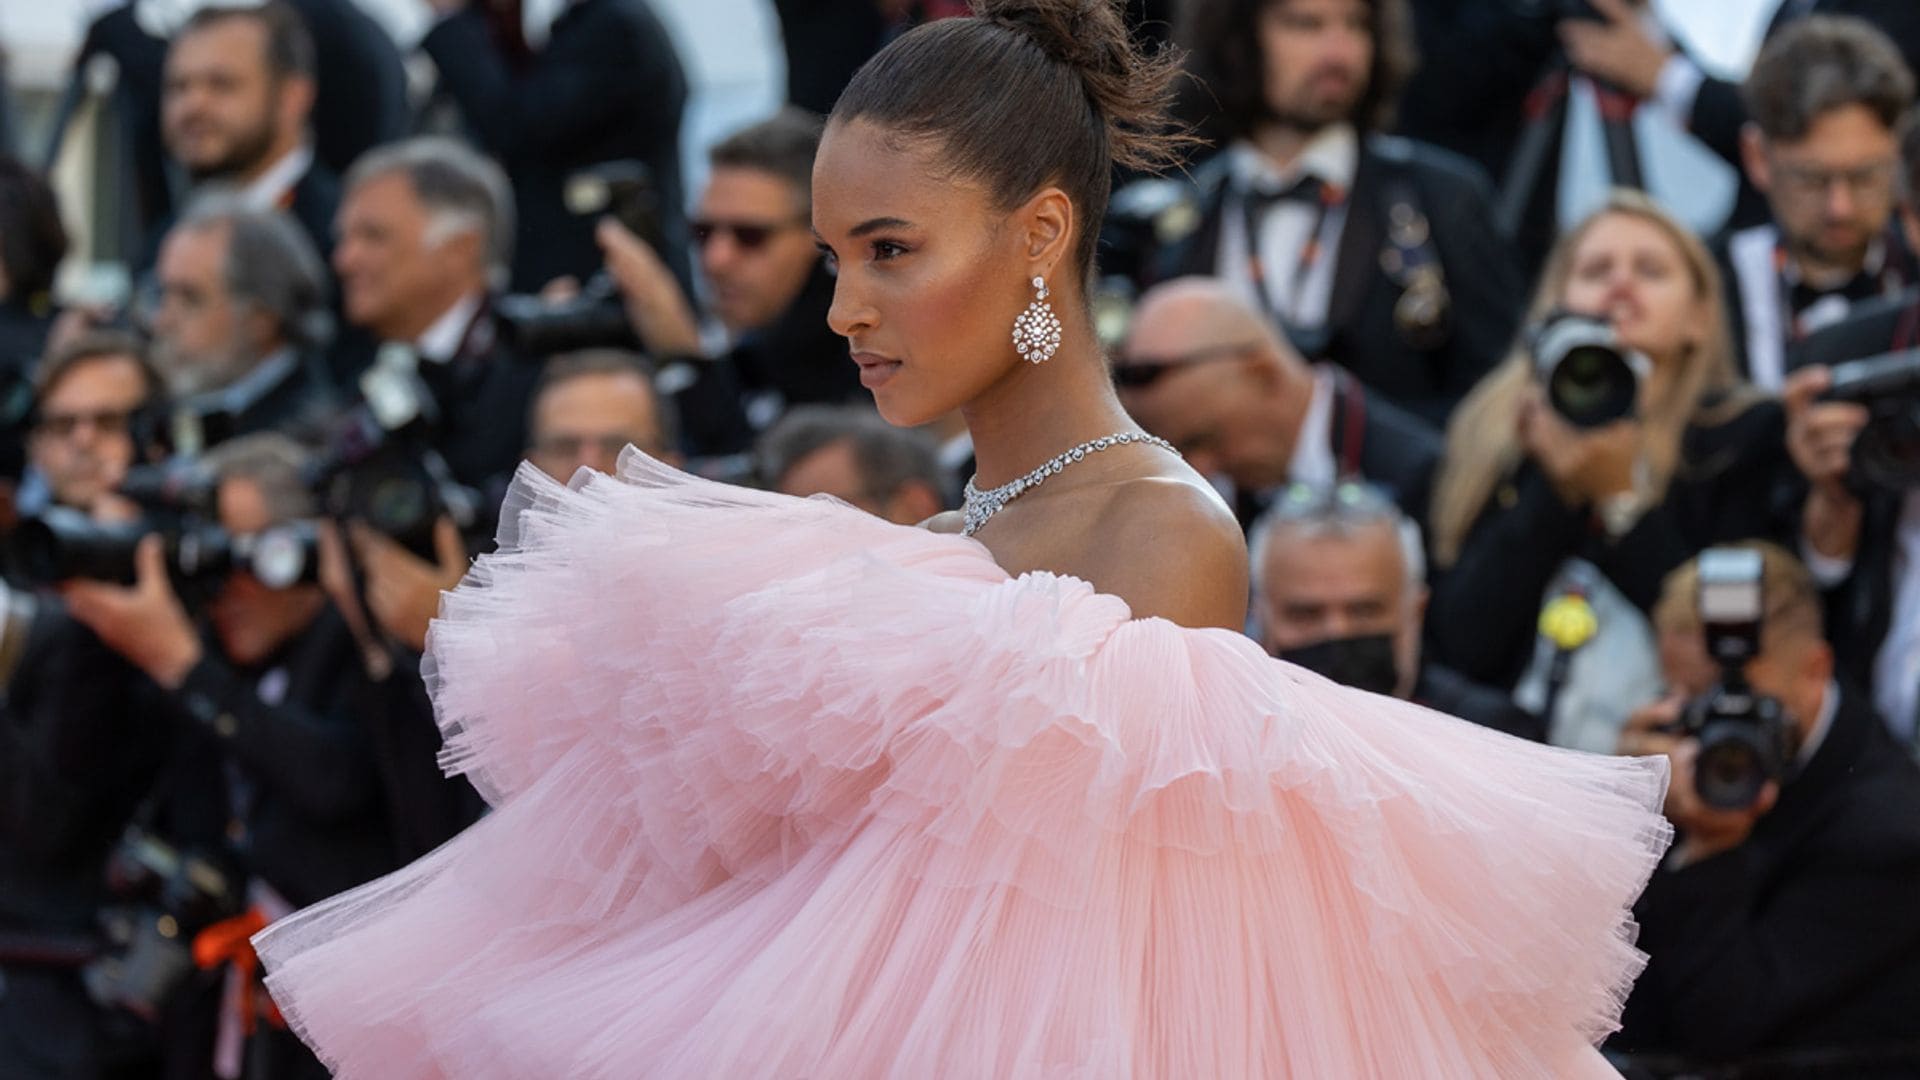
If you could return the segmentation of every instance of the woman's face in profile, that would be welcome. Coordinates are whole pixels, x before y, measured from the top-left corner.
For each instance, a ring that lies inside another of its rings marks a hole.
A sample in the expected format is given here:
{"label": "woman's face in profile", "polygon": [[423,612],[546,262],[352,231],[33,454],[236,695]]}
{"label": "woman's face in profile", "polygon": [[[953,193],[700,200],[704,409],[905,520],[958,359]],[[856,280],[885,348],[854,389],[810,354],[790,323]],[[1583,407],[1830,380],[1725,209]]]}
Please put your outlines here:
{"label": "woman's face in profile", "polygon": [[973,400],[1018,362],[1011,344],[1012,321],[1031,298],[1017,233],[978,182],[954,177],[941,167],[937,142],[899,143],[869,121],[857,119],[827,127],[814,166],[812,212],[815,235],[838,278],[828,320],[832,329],[846,338],[881,414],[894,425],[921,425]]}
{"label": "woman's face in profile", "polygon": [[1706,311],[1682,252],[1661,226],[1632,214],[1609,213],[1589,225],[1577,242],[1570,263],[1562,303],[1568,310],[1609,319],[1623,342],[1644,352],[1656,365],[1670,362],[1701,340],[1702,329],[1715,314]]}

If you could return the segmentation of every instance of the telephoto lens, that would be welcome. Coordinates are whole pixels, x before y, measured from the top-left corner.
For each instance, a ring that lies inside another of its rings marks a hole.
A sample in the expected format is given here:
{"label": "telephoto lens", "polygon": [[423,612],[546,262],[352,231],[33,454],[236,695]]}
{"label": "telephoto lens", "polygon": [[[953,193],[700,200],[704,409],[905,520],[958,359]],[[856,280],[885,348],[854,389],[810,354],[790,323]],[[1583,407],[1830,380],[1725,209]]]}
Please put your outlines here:
{"label": "telephoto lens", "polygon": [[1608,320],[1562,311],[1547,316],[1532,334],[1532,348],[1536,374],[1552,407],[1574,426],[1584,428],[1599,427],[1634,414],[1640,382],[1651,372],[1651,362],[1642,354],[1620,342]]}

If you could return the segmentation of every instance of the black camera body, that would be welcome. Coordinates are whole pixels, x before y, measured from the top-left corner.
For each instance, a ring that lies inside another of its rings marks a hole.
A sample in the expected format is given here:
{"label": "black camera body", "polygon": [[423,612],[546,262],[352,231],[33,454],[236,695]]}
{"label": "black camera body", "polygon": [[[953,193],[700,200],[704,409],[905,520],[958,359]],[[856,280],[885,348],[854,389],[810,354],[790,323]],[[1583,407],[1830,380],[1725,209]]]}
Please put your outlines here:
{"label": "black camera body", "polygon": [[591,277],[573,299],[552,304],[534,295],[508,295],[495,300],[494,311],[501,341],[521,355],[534,358],[593,348],[613,348],[628,351],[642,351],[642,344],[628,317],[617,283],[603,271]]}
{"label": "black camera body", "polygon": [[158,1020],[169,998],[195,970],[192,942],[198,932],[243,910],[242,898],[234,887],[235,877],[213,861],[180,849],[138,826],[131,827],[109,858],[107,877],[111,891],[124,902],[109,907],[100,914],[106,949],[81,970],[81,980],[89,996],[102,1007],[124,1009],[152,1023]]}
{"label": "black camera body", "polygon": [[1920,488],[1920,349],[1910,349],[1838,363],[1831,368],[1832,381],[1824,399],[1856,403],[1866,408],[1870,418],[1856,440],[1852,453],[1853,468],[1858,478],[1870,485],[1897,490]]}
{"label": "black camera body", "polygon": [[1544,388],[1548,402],[1568,422],[1579,428],[1596,428],[1634,415],[1640,384],[1651,372],[1651,362],[1642,354],[1621,342],[1607,319],[1558,310],[1547,315],[1529,335],[1536,377]]}
{"label": "black camera body", "polygon": [[1720,669],[1719,682],[1704,695],[1687,702],[1681,718],[1681,730],[1698,741],[1694,785],[1703,802],[1719,809],[1740,810],[1752,806],[1767,783],[1782,781],[1791,753],[1788,718],[1779,700],[1755,692],[1744,675],[1746,664],[1759,653],[1764,611],[1762,589],[1763,555],[1755,548],[1710,548],[1699,556],[1700,591],[1698,604],[1708,652]]}

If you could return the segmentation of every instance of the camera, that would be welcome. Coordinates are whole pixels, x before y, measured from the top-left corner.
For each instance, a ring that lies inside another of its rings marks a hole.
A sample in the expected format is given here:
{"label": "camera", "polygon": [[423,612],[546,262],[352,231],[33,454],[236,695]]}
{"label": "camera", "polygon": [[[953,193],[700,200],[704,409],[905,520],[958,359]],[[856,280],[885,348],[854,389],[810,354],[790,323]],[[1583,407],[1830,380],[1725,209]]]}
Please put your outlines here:
{"label": "camera", "polygon": [[642,351],[641,341],[630,322],[616,282],[603,271],[589,279],[574,299],[552,304],[534,295],[513,295],[501,297],[494,305],[501,341],[523,356],[540,357],[591,348],[616,348],[629,351]]}
{"label": "camera", "polygon": [[327,516],[341,520],[357,520],[390,537],[415,554],[429,560],[434,558],[433,530],[436,518],[446,514],[465,533],[480,519],[481,496],[457,481],[430,441],[440,413],[430,390],[421,380],[405,345],[388,345],[360,378],[361,400],[335,428],[324,452],[312,467],[307,481]]}
{"label": "camera", "polygon": [[1682,715],[1681,730],[1699,743],[1694,782],[1702,801],[1719,809],[1738,810],[1751,806],[1769,781],[1779,781],[1791,756],[1785,712],[1779,700],[1756,693],[1746,680],[1745,666],[1759,652],[1764,609],[1762,587],[1763,555],[1756,548],[1712,548],[1700,554],[1698,609],[1709,655],[1720,669],[1719,682],[1704,695],[1687,703]]}
{"label": "camera", "polygon": [[1579,428],[1597,428],[1634,414],[1640,382],[1651,372],[1651,362],[1642,354],[1621,342],[1607,319],[1560,311],[1548,315],[1531,334],[1531,348],[1537,377],[1545,390],[1548,403],[1568,422]]}
{"label": "camera", "polygon": [[1831,368],[1832,381],[1824,399],[1857,403],[1868,409],[1869,420],[1856,439],[1852,452],[1853,467],[1860,479],[1871,485],[1893,489],[1920,488],[1920,349],[1911,349],[1838,363]]}
{"label": "camera", "polygon": [[178,582],[188,585],[216,582],[234,570],[245,570],[269,588],[280,589],[317,581],[317,539],[314,526],[307,522],[286,523],[247,535],[234,535],[213,524],[188,522],[171,529],[154,530],[147,522],[102,523],[71,507],[53,507],[34,519],[23,521],[9,540],[9,565],[23,582],[41,586],[76,577],[131,585],[135,577],[135,549],[147,533],[159,530],[165,550],[165,561]]}
{"label": "camera", "polygon": [[182,850],[136,825],[129,830],[109,857],[107,877],[110,890],[125,902],[107,907],[100,918],[105,947],[100,955],[81,969],[81,980],[90,998],[103,1007],[124,1009],[150,1022],[157,1021],[170,997],[195,968],[192,950],[193,936],[212,924],[238,914],[243,906],[232,875],[212,860]]}
{"label": "camera", "polygon": [[[638,352],[645,350],[630,322],[616,282],[604,271],[587,279],[576,298],[552,304],[535,295],[511,295],[500,298],[494,306],[502,342],[525,356],[540,357],[592,348],[612,348]],[[562,197],[571,213],[585,217],[611,216],[655,252],[665,252],[668,241],[663,228],[658,195],[651,171],[641,162],[622,159],[577,171],[568,176]]]}

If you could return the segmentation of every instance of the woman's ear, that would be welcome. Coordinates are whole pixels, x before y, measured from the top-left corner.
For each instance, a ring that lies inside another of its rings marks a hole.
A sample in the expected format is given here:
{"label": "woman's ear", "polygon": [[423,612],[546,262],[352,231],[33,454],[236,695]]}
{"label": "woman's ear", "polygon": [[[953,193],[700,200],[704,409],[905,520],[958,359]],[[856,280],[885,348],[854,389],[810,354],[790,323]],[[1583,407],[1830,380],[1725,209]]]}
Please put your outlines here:
{"label": "woman's ear", "polygon": [[1076,223],[1074,205],[1059,187],[1048,186],[1037,193],[1014,213],[1014,226],[1031,269],[1030,276],[1040,276],[1052,282],[1055,274],[1071,257],[1072,240]]}

